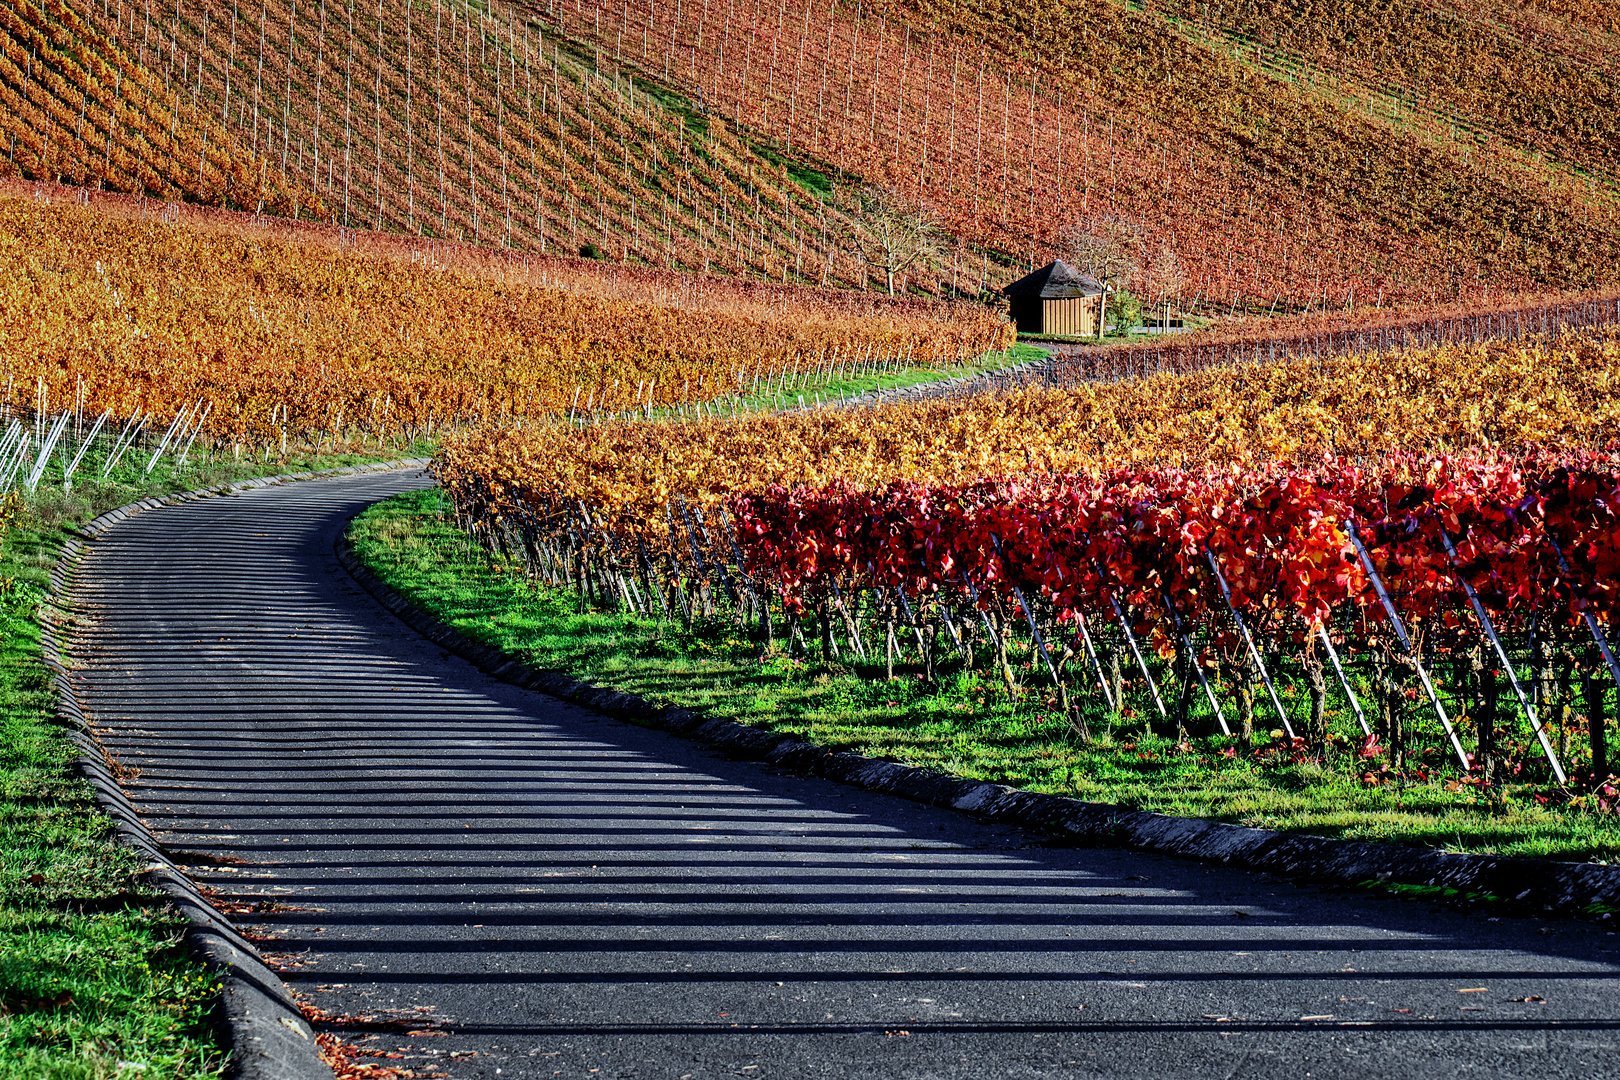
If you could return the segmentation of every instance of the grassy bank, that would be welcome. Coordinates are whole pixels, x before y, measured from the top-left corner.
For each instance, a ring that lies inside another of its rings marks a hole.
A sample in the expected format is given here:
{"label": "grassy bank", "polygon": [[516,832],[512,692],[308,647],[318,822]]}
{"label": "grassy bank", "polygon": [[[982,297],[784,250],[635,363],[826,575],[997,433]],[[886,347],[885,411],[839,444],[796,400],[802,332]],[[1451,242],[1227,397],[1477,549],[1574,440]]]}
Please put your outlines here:
{"label": "grassy bank", "polygon": [[1414,843],[1462,851],[1604,860],[1620,857],[1620,817],[1540,804],[1529,789],[1509,788],[1489,796],[1462,784],[1397,777],[1367,782],[1342,759],[1324,766],[1228,738],[1194,739],[1186,743],[1141,734],[1138,722],[1094,726],[1089,744],[1076,737],[1059,711],[1034,690],[1012,702],[996,680],[967,671],[933,686],[914,678],[886,682],[864,678],[836,664],[776,657],[760,661],[758,644],[725,627],[688,629],[614,613],[581,610],[572,594],[533,586],[472,546],[445,514],[442,494],[432,490],[396,497],[364,513],[350,531],[357,552],[378,574],[423,607],[468,635],[534,663],[665,703],[702,708],[715,715],[809,738],[824,745],[1026,788],[1130,807],[1324,835]]}
{"label": "grassy bank", "polygon": [[70,494],[44,485],[26,506],[14,496],[6,502],[0,550],[0,1077],[10,1079],[217,1076],[224,1070],[223,1041],[214,1026],[215,980],[181,948],[182,921],[161,893],[141,882],[139,857],[122,847],[75,765],[78,752],[59,725],[40,647],[39,613],[47,600],[50,572],[71,529],[116,506],[151,495],[218,484],[259,474],[341,466],[369,459],[328,456],[257,465],[193,465],[177,475],[166,462],[138,482],[83,486]]}
{"label": "grassy bank", "polygon": [[765,411],[794,407],[801,397],[809,405],[818,400],[840,400],[872,393],[937,383],[994,372],[1019,365],[1044,360],[1048,355],[1046,350],[1025,344],[1017,344],[1005,351],[987,353],[960,364],[928,365],[905,367],[861,375],[836,376],[830,379],[810,379],[805,385],[786,390],[768,389],[739,396],[737,406],[740,411]]}

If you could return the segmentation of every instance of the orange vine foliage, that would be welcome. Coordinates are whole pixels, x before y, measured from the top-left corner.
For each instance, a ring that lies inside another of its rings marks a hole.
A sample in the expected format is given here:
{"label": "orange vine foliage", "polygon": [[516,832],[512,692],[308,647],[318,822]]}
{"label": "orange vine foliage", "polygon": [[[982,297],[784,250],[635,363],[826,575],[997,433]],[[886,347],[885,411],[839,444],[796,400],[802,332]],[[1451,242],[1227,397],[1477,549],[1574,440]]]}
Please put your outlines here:
{"label": "orange vine foliage", "polygon": [[65,0],[14,0],[0,8],[0,155],[0,173],[104,186],[114,190],[260,209],[283,214],[323,214],[319,201],[268,170],[266,161],[247,150],[225,126],[132,59]]}
{"label": "orange vine foliage", "polygon": [[1191,466],[1395,451],[1444,451],[1467,447],[1600,446],[1620,438],[1620,332],[1570,334],[1556,341],[1450,346],[1402,354],[1263,364],[1061,389],[1031,389],[952,400],[683,423],[603,423],[582,431],[562,425],[482,430],[446,441],[436,468],[446,488],[468,487],[506,499],[511,514],[564,503],[599,508],[614,526],[660,539],[665,529],[665,505],[678,497],[705,506],[717,506],[727,494],[840,481],[863,487],[901,480],[954,485],[1031,468],[1071,473],[1113,465]]}
{"label": "orange vine foliage", "polygon": [[[744,274],[784,282],[864,286],[870,275],[842,242],[849,218],[827,194],[828,170],[778,153],[737,132],[703,107],[602,59],[597,51],[505,6],[450,0],[171,0],[145,7],[108,0],[48,0],[104,35],[162,91],[258,158],[277,182],[319,196],[321,220],[357,227],[510,247],[545,254],[575,255],[588,246],[607,258],[693,271]],[[99,157],[71,175],[98,179]],[[58,111],[77,113],[78,95],[69,91]],[[919,284],[931,286],[942,265],[937,258]],[[43,174],[25,161],[20,172],[31,178]],[[30,91],[49,98],[50,86]]]}
{"label": "orange vine foliage", "polygon": [[1537,4],[1514,0],[1394,0],[1329,6],[1305,0],[1160,0],[1154,10],[1214,31],[1255,56],[1267,69],[1348,80],[1390,94],[1392,109],[1450,115],[1490,137],[1525,144],[1558,160],[1615,177],[1620,175],[1620,8],[1592,2]]}
{"label": "orange vine foliage", "polygon": [[101,198],[99,211],[0,194],[0,361],[12,401],[30,404],[42,379],[51,402],[72,401],[82,388],[90,408],[126,416],[141,410],[171,417],[183,402],[211,401],[210,431],[235,436],[350,430],[386,433],[472,419],[515,420],[589,406],[597,410],[709,400],[749,387],[754,376],[800,370],[833,357],[906,357],[921,363],[960,359],[1005,345],[1011,334],[1003,318],[983,306],[933,301],[886,301],[869,295],[716,281],[653,271],[625,272],[579,260],[523,259],[381,238],[353,244],[346,231],[259,225],[251,216],[214,214],[212,223],[179,224],[147,218],[136,202]]}
{"label": "orange vine foliage", "polygon": [[1613,12],[1603,3],[1548,0],[1522,8],[1502,0],[1402,0],[1330,10],[1298,0],[1172,0],[1144,7],[1065,0],[1032,5],[993,0],[814,0],[793,10],[755,0],[704,3],[471,0],[187,0],[148,6],[105,0],[21,0],[0,13],[0,172],[287,213],[360,227],[569,255],[585,250],[665,268],[745,274],[786,282],[867,286],[879,280],[847,243],[853,214],[841,190],[857,182],[881,183],[933,208],[950,241],[908,273],[909,286],[936,293],[977,292],[1052,254],[1069,230],[1130,222],[1144,271],[1132,287],[1149,300],[1263,313],[1497,298],[1508,292],[1602,286],[1620,257],[1620,208],[1596,175],[1614,178],[1617,156]]}
{"label": "orange vine foliage", "polygon": [[[1265,311],[1360,305],[1378,298],[1403,303],[1497,297],[1504,290],[1600,286],[1620,256],[1620,220],[1609,190],[1566,168],[1531,159],[1520,150],[1556,128],[1555,150],[1574,163],[1614,158],[1613,62],[1560,86],[1554,102],[1515,84],[1521,66],[1546,60],[1562,40],[1506,37],[1490,24],[1494,2],[1448,35],[1455,55],[1421,55],[1403,22],[1390,46],[1437,83],[1449,81],[1488,38],[1506,52],[1490,64],[1504,87],[1480,92],[1503,107],[1496,138],[1480,141],[1450,120],[1452,97],[1425,96],[1444,115],[1391,106],[1384,84],[1342,87],[1253,62],[1253,48],[1165,16],[1158,7],[1078,0],[814,0],[795,9],[758,0],[677,4],[654,0],[532,0],[531,7],[622,62],[698,95],[742,125],[936,204],[955,235],[1039,262],[1070,230],[1121,217],[1138,227],[1141,262],[1173,251],[1179,274],[1144,275],[1136,290]],[[1370,24],[1389,5],[1343,5],[1345,16],[1291,0],[1271,0],[1269,7],[1297,7],[1302,23]],[[1362,54],[1380,49],[1386,37],[1367,30],[1356,40]],[[1517,122],[1522,112],[1556,112],[1540,130]],[[1482,69],[1457,81],[1457,94],[1491,76]],[[1252,16],[1269,48],[1275,17]],[[1212,5],[1174,0],[1176,12],[1209,12]],[[1217,11],[1255,8],[1228,0]],[[1579,55],[1557,70],[1580,70]]]}

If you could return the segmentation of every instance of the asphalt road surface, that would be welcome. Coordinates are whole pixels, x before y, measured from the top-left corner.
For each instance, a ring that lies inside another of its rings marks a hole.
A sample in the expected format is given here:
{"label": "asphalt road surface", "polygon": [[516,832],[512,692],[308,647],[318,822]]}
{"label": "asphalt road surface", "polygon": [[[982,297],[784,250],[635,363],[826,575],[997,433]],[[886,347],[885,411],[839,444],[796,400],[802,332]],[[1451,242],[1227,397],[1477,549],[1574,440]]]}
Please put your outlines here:
{"label": "asphalt road surface", "polygon": [[374,500],[424,481],[402,472],[309,482],[142,513],[94,542],[77,579],[76,602],[94,614],[73,647],[86,700],[153,831],[199,881],[238,908],[290,985],[322,1010],[345,1040],[405,1056],[376,1062],[458,1077],[814,1078],[1189,1077],[1597,1077],[1620,1070],[1620,939],[1603,927],[1440,910],[1422,902],[1296,886],[1241,871],[1122,851],[1063,848],[953,813],[720,757],[702,747],[494,681],[407,630],[344,574],[332,551],[346,520]]}

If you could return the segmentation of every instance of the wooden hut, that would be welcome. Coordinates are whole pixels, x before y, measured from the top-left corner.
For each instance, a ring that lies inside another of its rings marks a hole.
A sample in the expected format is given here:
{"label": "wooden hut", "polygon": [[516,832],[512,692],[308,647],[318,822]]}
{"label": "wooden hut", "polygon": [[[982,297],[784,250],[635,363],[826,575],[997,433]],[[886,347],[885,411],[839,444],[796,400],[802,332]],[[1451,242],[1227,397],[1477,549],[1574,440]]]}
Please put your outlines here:
{"label": "wooden hut", "polygon": [[1001,291],[1009,298],[1012,316],[1020,333],[1066,336],[1097,336],[1103,316],[1106,291],[1102,283],[1058,259],[1007,286]]}

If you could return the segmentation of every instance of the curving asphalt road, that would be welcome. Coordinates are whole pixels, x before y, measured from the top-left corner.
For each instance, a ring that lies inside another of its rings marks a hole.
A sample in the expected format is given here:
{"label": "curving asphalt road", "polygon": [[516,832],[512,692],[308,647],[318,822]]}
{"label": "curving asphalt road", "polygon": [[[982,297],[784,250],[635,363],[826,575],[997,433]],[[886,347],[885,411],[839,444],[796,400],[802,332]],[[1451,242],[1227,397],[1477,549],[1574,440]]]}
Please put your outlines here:
{"label": "curving asphalt road", "polygon": [[406,630],[343,573],[332,543],[354,512],[421,479],[389,474],[302,483],[141,513],[95,541],[80,568],[73,601],[92,616],[74,641],[75,673],[107,746],[132,771],[125,785],[157,835],[201,883],[241,906],[288,983],[341,1023],[345,1038],[408,1056],[386,1062],[461,1077],[811,1078],[1192,1077],[1589,1077],[1611,1073],[1620,1057],[1620,939],[1601,927],[1438,911],[1420,903],[1292,886],[1242,872],[1128,852],[1064,849],[953,813],[721,758],[701,747],[493,681]]}

